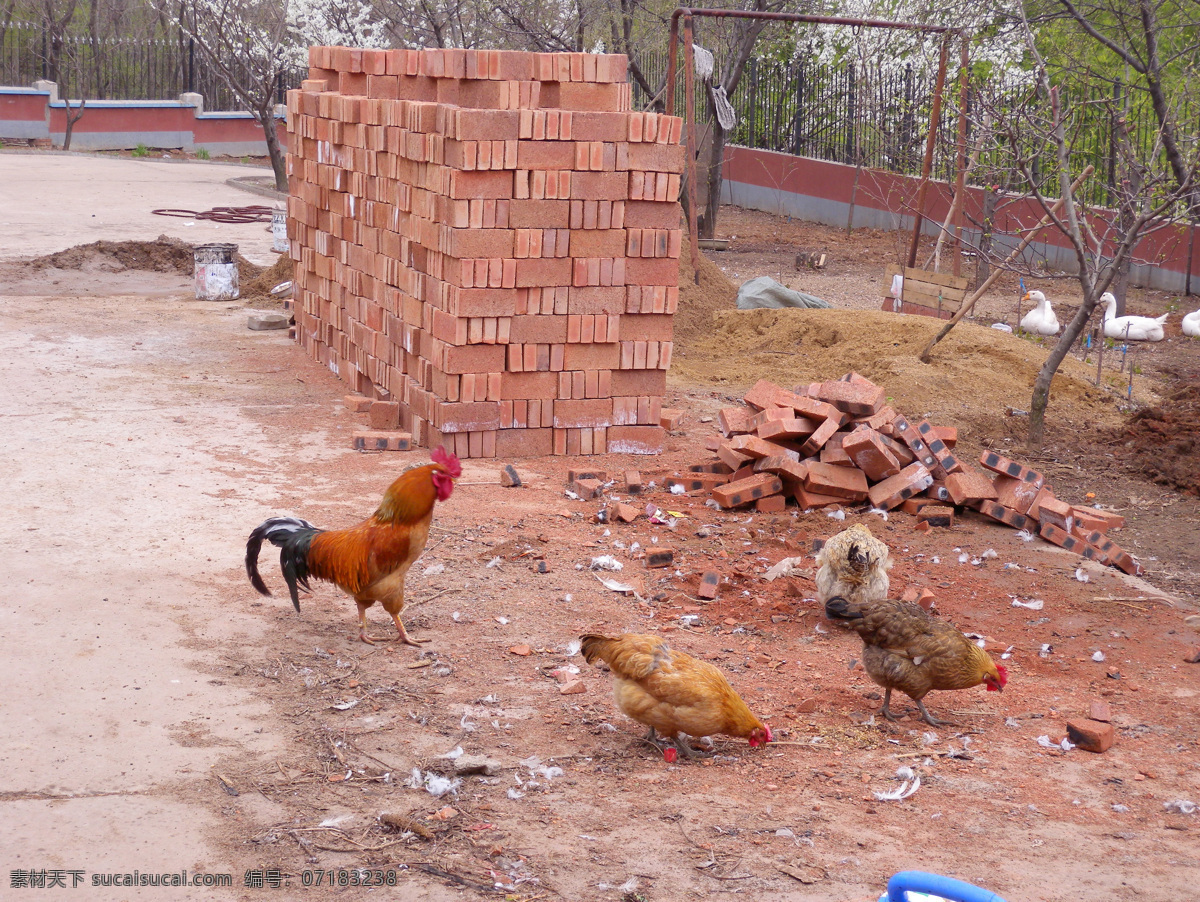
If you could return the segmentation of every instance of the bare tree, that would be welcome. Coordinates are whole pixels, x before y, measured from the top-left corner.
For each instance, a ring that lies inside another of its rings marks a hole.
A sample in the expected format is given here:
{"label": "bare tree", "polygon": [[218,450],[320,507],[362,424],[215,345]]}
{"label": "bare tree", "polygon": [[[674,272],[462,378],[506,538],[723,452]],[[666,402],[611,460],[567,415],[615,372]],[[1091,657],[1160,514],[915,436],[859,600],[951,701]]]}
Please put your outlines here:
{"label": "bare tree", "polygon": [[[1078,121],[1060,86],[1051,82],[1051,69],[1037,47],[1034,29],[1023,19],[1025,38],[1037,82],[1037,91],[1028,93],[1025,105],[1001,105],[989,111],[1002,137],[1009,165],[1021,174],[1028,189],[1056,228],[1068,241],[1076,261],[1083,302],[1047,358],[1034,383],[1030,411],[1029,446],[1039,450],[1044,442],[1045,420],[1052,380],[1068,351],[1084,329],[1102,296],[1129,262],[1143,238],[1154,231],[1169,226],[1185,214],[1196,182],[1197,164],[1194,149],[1189,159],[1177,145],[1175,155],[1167,147],[1174,130],[1160,127],[1149,147],[1131,141],[1127,129],[1120,128],[1116,145],[1120,171],[1127,175],[1115,186],[1120,216],[1089,208],[1072,187],[1072,173],[1084,168],[1073,148]],[[1178,108],[1178,99],[1163,110],[1168,121],[1174,121]],[[1097,78],[1097,73],[1084,70],[1075,75]],[[1061,211],[1054,209],[1055,197],[1060,203]]]}

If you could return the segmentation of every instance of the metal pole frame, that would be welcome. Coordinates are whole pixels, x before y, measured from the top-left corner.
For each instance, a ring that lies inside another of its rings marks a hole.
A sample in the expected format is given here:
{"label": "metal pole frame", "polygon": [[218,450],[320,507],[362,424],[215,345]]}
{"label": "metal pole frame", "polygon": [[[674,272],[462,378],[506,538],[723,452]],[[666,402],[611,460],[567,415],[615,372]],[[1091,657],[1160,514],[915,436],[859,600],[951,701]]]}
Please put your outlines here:
{"label": "metal pole frame", "polygon": [[[914,267],[924,213],[924,207],[940,115],[951,38],[957,34],[963,39],[962,60],[967,60],[967,34],[960,28],[881,20],[789,13],[679,7],[671,15],[665,107],[669,115],[674,115],[680,19],[684,29],[685,132],[688,197],[688,221],[690,250],[696,283],[699,283],[699,256],[696,204],[696,145],[694,103],[693,17],[762,19],[770,21],[801,22],[916,31],[943,35],[929,131],[918,194],[908,264]],[[959,112],[957,176],[955,185],[960,186],[964,183],[966,111],[965,103]]]}

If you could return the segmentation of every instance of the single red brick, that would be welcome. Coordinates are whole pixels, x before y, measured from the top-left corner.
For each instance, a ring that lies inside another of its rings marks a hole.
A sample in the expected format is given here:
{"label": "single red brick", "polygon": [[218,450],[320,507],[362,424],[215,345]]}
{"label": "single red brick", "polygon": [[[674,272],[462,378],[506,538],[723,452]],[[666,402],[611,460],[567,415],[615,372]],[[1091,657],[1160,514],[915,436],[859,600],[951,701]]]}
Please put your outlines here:
{"label": "single red brick", "polygon": [[718,412],[717,423],[723,434],[728,437],[737,434],[746,434],[753,431],[753,421],[754,413],[745,407],[735,407],[733,408],[724,408]]}
{"label": "single red brick", "polygon": [[[915,461],[916,457],[908,446],[888,435],[877,430],[877,434],[884,447],[895,457],[902,468]],[[886,428],[891,428],[890,420]]]}
{"label": "single red brick", "polygon": [[998,473],[993,480],[997,495],[997,500],[1003,505],[1024,514],[1029,511],[1042,487],[1042,481],[1029,482]]}
{"label": "single red brick", "polygon": [[1085,542],[1057,526],[1043,521],[1038,531],[1040,536],[1054,544],[1067,550],[1077,553],[1082,553],[1083,548],[1087,547]]}
{"label": "single red brick", "polygon": [[569,483],[581,479],[590,479],[602,482],[607,482],[608,478],[608,474],[606,470],[592,469],[568,469],[567,474],[567,482]]}
{"label": "single red brick", "polygon": [[844,432],[837,432],[829,439],[820,450],[819,456],[820,462],[838,466],[846,466],[853,467],[857,465],[851,458],[844,446],[844,441],[849,435]]}
{"label": "single red brick", "polygon": [[754,464],[754,472],[769,472],[779,476],[788,484],[803,483],[808,474],[807,463],[785,456],[773,456],[757,460]]}
{"label": "single red brick", "polygon": [[931,610],[936,601],[936,595],[929,588],[921,588],[914,602],[927,611]]}
{"label": "single red brick", "polygon": [[883,405],[886,399],[884,390],[870,383],[848,382],[820,382],[815,395],[816,399],[831,403],[840,410],[855,415],[871,415],[878,411]]}
{"label": "single red brick", "polygon": [[1066,726],[1067,730],[1067,739],[1081,749],[1095,753],[1103,753],[1113,746],[1115,739],[1115,731],[1112,724],[1091,720],[1069,721]]}
{"label": "single red brick", "polygon": [[352,432],[352,446],[355,450],[372,451],[403,451],[410,450],[412,445],[412,438],[410,433],[404,432],[363,430]]}
{"label": "single red brick", "polygon": [[720,580],[720,575],[712,571],[706,571],[701,576],[700,582],[697,591],[697,597],[707,600],[714,600],[717,596]]}
{"label": "single red brick", "polygon": [[717,461],[700,464],[689,465],[688,470],[693,473],[706,473],[711,474],[726,475],[733,472],[733,469],[723,462]]}
{"label": "single red brick", "polygon": [[[992,471],[1030,482],[1036,481],[1040,474],[1023,465],[993,451],[985,450],[980,457],[981,465]],[[1044,484],[1044,476],[1041,480]]]}
{"label": "single red brick", "polygon": [[984,515],[1018,529],[1024,529],[1028,524],[1028,518],[1019,512],[991,500],[984,500],[979,502],[978,508]]}
{"label": "single red brick", "polygon": [[777,494],[756,500],[755,505],[755,511],[762,513],[777,513],[786,510],[787,503],[785,495]]}
{"label": "single red brick", "polygon": [[372,401],[368,413],[368,421],[372,430],[393,430],[399,428],[400,408],[399,402]]}
{"label": "single red brick", "polygon": [[579,495],[582,500],[590,500],[598,497],[602,494],[603,488],[603,483],[598,479],[580,478],[571,481],[568,485],[568,489]]}
{"label": "single red brick", "polygon": [[776,398],[786,390],[768,380],[760,380],[744,395],[743,400],[748,404],[758,410],[781,405],[776,403]]}
{"label": "single red brick", "polygon": [[839,506],[845,503],[846,499],[839,497],[809,491],[802,485],[797,484],[791,488],[791,494],[801,509],[805,510],[830,506]]}
{"label": "single red brick", "polygon": [[627,494],[640,494],[644,488],[640,474],[637,470],[626,470],[624,473],[624,489]]}
{"label": "single red brick", "polygon": [[898,461],[881,441],[882,436],[868,426],[859,426],[842,441],[842,447],[848,456],[858,467],[864,471],[871,482],[877,482],[899,473],[901,468]]}
{"label": "single red brick", "polygon": [[928,522],[931,527],[950,528],[954,525],[955,510],[952,506],[932,503],[923,506],[917,514],[919,522]]}
{"label": "single red brick", "polygon": [[905,500],[898,508],[903,512],[915,516],[917,516],[924,507],[938,504],[933,499],[925,497],[914,496]]}
{"label": "single red brick", "polygon": [[626,426],[610,426],[607,431],[607,453],[652,454],[662,453],[664,431],[660,426],[626,425]]}
{"label": "single red brick", "polygon": [[1040,506],[1046,499],[1055,499],[1051,486],[1045,485],[1039,490],[1028,510],[1026,515],[1035,520],[1040,520]]}
{"label": "single red brick", "polygon": [[717,487],[728,483],[730,478],[726,475],[708,474],[691,474],[687,476],[677,476],[667,477],[664,482],[668,489],[675,485],[680,485],[686,492],[708,492]]}
{"label": "single red brick", "polygon": [[622,502],[615,502],[609,504],[606,510],[606,519],[609,521],[632,522],[638,518],[642,513],[641,509],[634,505],[627,504]]}
{"label": "single red brick", "polygon": [[674,552],[672,548],[656,547],[647,553],[645,560],[645,566],[648,568],[664,568],[672,565],[674,561]]}
{"label": "single red brick", "polygon": [[931,470],[937,465],[937,460],[917,431],[907,420],[903,415],[898,414],[893,421],[893,429],[896,437],[906,444],[917,460]]}
{"label": "single red brick", "polygon": [[756,426],[756,431],[760,438],[776,440],[798,438],[807,438],[819,427],[820,421],[804,417],[794,417],[794,410],[790,408],[775,408],[788,412],[786,417],[769,419]]}
{"label": "single red brick", "polygon": [[728,444],[735,451],[755,459],[777,456],[792,456],[799,460],[798,453],[789,449],[782,445],[762,439],[755,435],[739,435],[729,440]]}
{"label": "single red brick", "polygon": [[896,474],[871,487],[867,495],[873,507],[886,510],[893,509],[929,486],[934,479],[926,467],[918,462],[914,462]]}
{"label": "single red brick", "polygon": [[1114,550],[1112,555],[1114,564],[1124,572],[1130,575],[1140,576],[1143,575],[1144,571],[1140,564],[1130,555],[1126,552],[1118,547],[1114,546]]}
{"label": "single red brick", "polygon": [[816,455],[829,439],[839,431],[840,421],[833,419],[827,419],[802,443],[799,453],[803,457],[810,457]]}
{"label": "single red brick", "polygon": [[946,487],[954,504],[961,505],[986,500],[996,500],[997,492],[991,481],[977,470],[964,468],[961,472],[949,474],[945,480]]}
{"label": "single red brick", "polygon": [[500,475],[500,484],[505,487],[519,487],[523,485],[519,475],[514,467],[510,464],[503,466]]}
{"label": "single red brick", "polygon": [[753,459],[750,455],[738,451],[733,448],[729,442],[722,442],[718,447],[717,454],[721,462],[735,470]]}
{"label": "single red brick", "polygon": [[1109,529],[1118,528],[1125,524],[1125,519],[1118,514],[1089,507],[1074,506],[1073,509],[1076,522],[1079,526],[1090,531],[1094,530],[1105,534]]}
{"label": "single red brick", "polygon": [[780,478],[772,474],[756,474],[747,478],[727,483],[713,490],[713,498],[724,508],[730,508],[749,503],[763,497],[781,492],[784,486]]}
{"label": "single red brick", "polygon": [[343,400],[344,405],[346,409],[356,413],[364,413],[368,412],[374,402],[371,398],[359,395],[346,395]]}
{"label": "single red brick", "polygon": [[1072,506],[1056,498],[1051,497],[1038,500],[1038,518],[1041,523],[1053,525],[1069,534],[1073,532],[1074,522],[1074,515]]}
{"label": "single red brick", "polygon": [[804,487],[809,491],[856,501],[865,500],[868,495],[868,487],[866,475],[856,468],[835,466],[818,462],[810,462],[807,467],[807,474]]}
{"label": "single red brick", "polygon": [[1108,703],[1101,699],[1093,699],[1089,705],[1089,719],[1106,723],[1112,723],[1112,716],[1110,707]]}

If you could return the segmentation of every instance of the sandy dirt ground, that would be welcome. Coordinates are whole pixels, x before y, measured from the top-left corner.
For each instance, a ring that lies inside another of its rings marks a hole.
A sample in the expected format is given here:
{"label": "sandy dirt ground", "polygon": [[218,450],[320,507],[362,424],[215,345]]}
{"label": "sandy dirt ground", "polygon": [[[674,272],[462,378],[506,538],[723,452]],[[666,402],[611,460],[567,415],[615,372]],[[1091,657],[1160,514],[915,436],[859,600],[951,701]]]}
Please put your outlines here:
{"label": "sandy dirt ground", "polygon": [[[33,271],[7,271],[22,290],[0,283],[0,404],[10,499],[1,529],[7,586],[0,651],[8,681],[0,706],[0,800],[8,828],[0,834],[5,889],[24,871],[60,874],[67,888],[45,894],[102,900],[309,898],[333,878],[338,898],[648,900],[737,896],[856,902],[879,897],[891,873],[911,867],[954,875],[1016,900],[1188,899],[1200,874],[1199,816],[1177,802],[1200,802],[1200,665],[1184,662],[1200,644],[1198,503],[1113,455],[1129,412],[1116,387],[1090,395],[1080,361],[1044,455],[1029,462],[1051,473],[1058,496],[1080,501],[1088,490],[1130,519],[1116,537],[1147,565],[1143,580],[1091,564],[966,512],[952,529],[919,534],[908,515],[725,512],[661,489],[665,477],[712,458],[713,418],[767,371],[783,385],[857,369],[898,394],[909,412],[964,426],[963,451],[998,444],[1021,456],[1021,427],[998,389],[972,405],[934,379],[914,382],[899,357],[854,330],[876,295],[874,258],[843,271],[842,320],[719,313],[715,349],[681,319],[684,351],[667,400],[686,415],[661,456],[515,461],[525,487],[499,488],[499,461],[469,461],[452,498],[439,507],[427,552],[410,573],[406,624],[425,649],[359,644],[353,605],[333,587],[320,586],[293,612],[271,553],[261,566],[277,597],[258,597],[244,579],[245,535],[267,516],[292,512],[323,526],[350,525],[370,512],[395,474],[428,453],[357,454],[348,438],[363,420],[343,407],[344,386],[278,332],[249,332],[246,303],[194,301],[182,275],[138,294],[131,272],[94,272],[85,292],[66,282],[31,295]],[[812,545],[852,522],[864,522],[892,548],[894,595],[916,585],[934,590],[940,615],[982,636],[1011,672],[1006,692],[935,693],[929,707],[954,722],[932,730],[911,714],[895,725],[878,718],[879,694],[856,663],[861,643],[824,621],[813,600]],[[571,641],[587,630],[653,632],[718,665],[780,740],[762,750],[720,738],[705,762],[667,765],[614,706],[607,673],[585,664]],[[597,523],[600,502],[572,500],[563,493],[567,468],[600,464],[612,475],[636,467],[656,487],[633,501],[680,513],[670,525]],[[1118,743],[1104,755],[1052,747],[1095,700],[1110,706]],[[1019,384],[1040,346],[1001,350],[968,326],[961,339],[993,382],[1001,359]],[[93,888],[103,874],[231,875],[228,888]],[[1147,399],[1167,391],[1170,372],[1194,372],[1194,344],[1175,343],[1144,360]],[[789,239],[715,262],[768,273]],[[903,765],[915,769],[922,786],[904,801],[880,801]],[[456,752],[491,759],[491,774],[455,776]],[[715,602],[695,597],[700,572],[714,568],[724,578]],[[655,545],[675,549],[675,569],[647,570],[643,557]],[[766,569],[786,556],[805,557],[795,576],[767,582]],[[103,238],[86,223],[38,254]],[[623,571],[597,574],[591,560],[609,553]],[[0,155],[0,176],[38,157]],[[120,237],[148,241],[160,234],[153,222]],[[604,588],[598,574],[632,586],[625,594]],[[563,680],[579,678],[585,691],[563,695]],[[891,345],[920,342],[901,326]]]}

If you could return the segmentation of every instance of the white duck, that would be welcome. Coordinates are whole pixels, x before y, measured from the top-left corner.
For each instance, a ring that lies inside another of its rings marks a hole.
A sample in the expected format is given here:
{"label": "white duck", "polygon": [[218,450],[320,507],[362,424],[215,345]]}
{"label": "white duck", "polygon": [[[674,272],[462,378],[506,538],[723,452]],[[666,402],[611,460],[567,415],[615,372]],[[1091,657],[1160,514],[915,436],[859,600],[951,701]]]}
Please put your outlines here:
{"label": "white duck", "polygon": [[1110,338],[1137,341],[1161,341],[1164,336],[1163,325],[1170,314],[1165,314],[1158,318],[1128,315],[1121,317],[1115,317],[1116,299],[1112,293],[1106,291],[1099,300],[1107,306],[1104,316],[1104,335]]}
{"label": "white duck", "polygon": [[1037,306],[1022,318],[1020,322],[1021,329],[1030,333],[1050,336],[1058,333],[1060,326],[1049,302],[1041,291],[1034,290],[1026,293],[1022,299],[1034,302]]}
{"label": "white duck", "polygon": [[1200,309],[1184,316],[1182,320],[1182,330],[1184,335],[1191,337],[1200,337]]}

